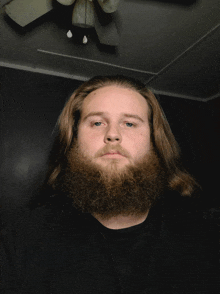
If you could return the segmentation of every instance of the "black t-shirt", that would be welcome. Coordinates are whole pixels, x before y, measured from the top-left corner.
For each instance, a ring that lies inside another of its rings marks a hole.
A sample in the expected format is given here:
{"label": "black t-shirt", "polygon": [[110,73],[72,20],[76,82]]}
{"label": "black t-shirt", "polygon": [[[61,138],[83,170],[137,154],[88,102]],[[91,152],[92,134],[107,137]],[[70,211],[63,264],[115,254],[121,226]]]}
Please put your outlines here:
{"label": "black t-shirt", "polygon": [[104,294],[128,294],[132,293],[145,294],[149,293],[154,294],[200,294],[219,293],[218,261],[216,244],[217,234],[213,235],[206,220],[197,215],[196,211],[190,211],[188,200],[175,196],[166,197],[159,202],[151,209],[147,218],[143,223],[126,229],[112,230],[106,228],[90,215],[76,213],[68,204],[66,209],[59,204],[55,207],[46,207],[37,209],[16,219],[10,228],[5,228],[2,240],[4,245],[1,258],[2,272],[2,284],[4,293],[41,294],[74,294]]}
{"label": "black t-shirt", "polygon": [[152,246],[154,242],[154,237],[149,227],[148,222],[148,218],[144,222],[138,225],[123,229],[115,230],[109,229],[105,227],[100,228],[101,233],[104,239],[105,247],[109,254],[111,259],[112,265],[114,269],[121,288],[121,293],[131,294],[136,293],[140,293],[147,288],[147,280],[146,278],[149,273],[149,267],[152,250]]}

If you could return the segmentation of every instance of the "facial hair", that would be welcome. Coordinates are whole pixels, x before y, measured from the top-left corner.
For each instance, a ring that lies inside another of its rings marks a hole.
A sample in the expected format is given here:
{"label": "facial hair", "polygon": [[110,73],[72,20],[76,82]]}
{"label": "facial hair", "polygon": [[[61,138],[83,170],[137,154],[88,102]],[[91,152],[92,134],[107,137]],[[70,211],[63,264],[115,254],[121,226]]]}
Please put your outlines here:
{"label": "facial hair", "polygon": [[[85,213],[98,214],[104,219],[120,215],[127,216],[131,215],[136,216],[144,215],[155,202],[158,196],[162,194],[167,184],[166,178],[166,173],[156,153],[152,149],[147,153],[141,161],[133,165],[131,164],[127,165],[123,168],[119,167],[117,159],[111,159],[109,165],[104,168],[96,164],[90,159],[83,155],[76,143],[68,154],[68,163],[57,184],[57,188],[72,198],[72,203],[75,208]],[[127,153],[121,147],[117,146],[113,148],[121,153]],[[105,150],[98,153],[106,152],[106,147]]]}

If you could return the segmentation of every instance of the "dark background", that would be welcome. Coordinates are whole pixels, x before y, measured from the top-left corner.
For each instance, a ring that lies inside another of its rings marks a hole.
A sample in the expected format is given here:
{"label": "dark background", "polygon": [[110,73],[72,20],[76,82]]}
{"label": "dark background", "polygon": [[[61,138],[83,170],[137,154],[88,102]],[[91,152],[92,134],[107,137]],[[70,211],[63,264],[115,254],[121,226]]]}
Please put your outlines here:
{"label": "dark background", "polygon": [[[1,67],[0,71],[1,85],[1,150],[1,167],[0,171],[1,181],[1,197],[2,213],[23,207],[40,186],[44,178],[48,154],[54,137],[53,131],[58,117],[66,100],[74,90],[79,86],[81,82],[63,78]],[[201,199],[205,200],[207,210],[215,213],[219,213],[219,152],[220,148],[219,135],[220,120],[219,116],[220,108],[220,99],[215,99],[208,102],[202,102],[172,97],[160,96],[159,98],[173,132],[182,150],[184,164],[202,186],[203,190]]]}

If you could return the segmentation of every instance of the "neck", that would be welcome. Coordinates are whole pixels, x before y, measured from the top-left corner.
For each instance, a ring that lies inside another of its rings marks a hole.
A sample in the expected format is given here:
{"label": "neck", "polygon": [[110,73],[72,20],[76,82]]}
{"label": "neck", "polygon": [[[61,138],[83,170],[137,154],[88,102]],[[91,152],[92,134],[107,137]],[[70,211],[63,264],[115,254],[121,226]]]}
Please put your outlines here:
{"label": "neck", "polygon": [[119,229],[128,228],[139,224],[145,221],[147,217],[149,211],[148,210],[145,214],[137,216],[129,215],[131,216],[125,216],[121,215],[109,218],[104,218],[101,216],[97,214],[92,215],[104,226],[110,229],[114,229],[115,230]]}

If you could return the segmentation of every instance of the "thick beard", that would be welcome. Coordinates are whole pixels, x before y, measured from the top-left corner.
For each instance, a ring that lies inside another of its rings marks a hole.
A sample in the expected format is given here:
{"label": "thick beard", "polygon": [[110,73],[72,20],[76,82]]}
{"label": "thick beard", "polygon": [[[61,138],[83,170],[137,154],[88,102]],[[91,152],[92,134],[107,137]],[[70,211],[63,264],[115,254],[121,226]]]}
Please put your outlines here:
{"label": "thick beard", "polygon": [[117,164],[117,160],[113,160],[111,165],[105,170],[84,156],[79,152],[79,148],[75,145],[71,150],[68,157],[68,164],[63,174],[59,179],[57,188],[73,199],[73,206],[81,211],[93,214],[97,214],[106,219],[119,215],[128,216],[128,215],[139,216],[145,214],[155,202],[159,195],[163,193],[167,183],[165,170],[162,166],[156,153],[152,150],[147,154],[143,160],[134,166],[128,165],[119,169]]}

